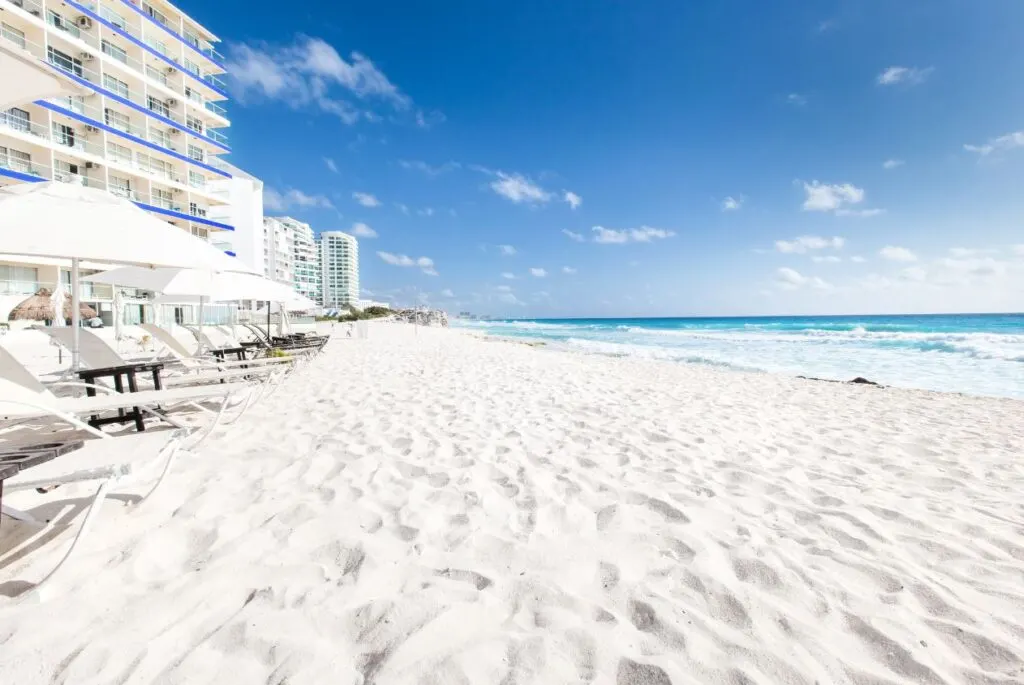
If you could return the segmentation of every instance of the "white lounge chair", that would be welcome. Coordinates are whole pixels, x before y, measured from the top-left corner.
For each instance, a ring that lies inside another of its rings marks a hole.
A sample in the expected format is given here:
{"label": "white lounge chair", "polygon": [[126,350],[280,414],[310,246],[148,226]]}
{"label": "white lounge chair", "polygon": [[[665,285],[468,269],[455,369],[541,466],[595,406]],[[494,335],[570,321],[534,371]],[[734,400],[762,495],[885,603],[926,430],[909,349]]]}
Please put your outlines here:
{"label": "white lounge chair", "polygon": [[[139,433],[116,437],[86,426],[78,426],[96,436],[95,440],[87,440],[82,448],[16,474],[2,483],[6,494],[58,485],[92,481],[100,481],[78,531],[60,562],[40,581],[32,589],[41,598],[43,585],[50,583],[85,538],[95,520],[102,503],[113,488],[138,480],[150,471],[149,466],[162,467],[153,484],[143,496],[135,502],[135,506],[146,500],[165,479],[189,431],[185,430]],[[4,506],[0,510],[0,514],[45,529],[52,527],[55,521],[39,522],[32,514]],[[32,543],[37,536],[33,536],[6,553],[12,556]]]}
{"label": "white lounge chair", "polygon": [[[270,380],[270,371],[264,367],[254,364],[251,368],[241,368],[236,364],[234,368],[225,368],[207,367],[193,369],[198,373],[177,375],[169,374],[161,379],[163,386],[168,388],[187,385],[196,385],[229,381],[258,380],[265,382]],[[90,331],[81,329],[79,337],[80,357],[88,368],[108,368],[132,364],[132,360],[125,359],[105,341]],[[37,327],[36,330],[44,333],[59,344],[69,349],[72,344],[73,330],[69,328]]]}
{"label": "white lounge chair", "polygon": [[261,358],[242,361],[226,361],[214,360],[208,357],[197,357],[168,330],[154,324],[141,324],[140,327],[153,337],[157,341],[179,362],[188,369],[205,369],[216,368],[225,370],[244,366],[250,368],[257,368],[261,366],[273,366],[286,365],[294,361],[289,357],[277,357]]}
{"label": "white lounge chair", "polygon": [[[237,402],[243,405],[234,421],[248,408],[254,395],[252,387],[245,384],[221,384],[153,390],[122,394],[103,386],[91,386],[78,382],[64,382],[52,384],[57,387],[93,387],[104,394],[91,397],[57,397],[6,350],[0,345],[0,421],[9,421],[53,417],[97,435],[101,433],[78,418],[114,410],[137,407],[141,411],[180,428],[189,428],[159,407],[186,404],[214,416],[214,420],[202,437],[208,435],[222,419],[231,399],[245,396]],[[220,400],[220,410],[215,412],[203,406],[198,402]]]}

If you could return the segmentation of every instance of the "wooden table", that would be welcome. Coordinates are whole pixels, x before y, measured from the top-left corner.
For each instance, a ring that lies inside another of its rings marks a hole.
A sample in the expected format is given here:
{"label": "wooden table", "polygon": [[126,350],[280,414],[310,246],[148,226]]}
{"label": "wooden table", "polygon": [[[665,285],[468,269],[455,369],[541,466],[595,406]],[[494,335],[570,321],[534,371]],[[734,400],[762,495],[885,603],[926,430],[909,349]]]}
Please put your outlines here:
{"label": "wooden table", "polygon": [[248,348],[244,346],[240,346],[236,347],[227,347],[208,350],[214,357],[220,361],[224,361],[228,355],[235,355],[238,361],[246,361]]}
{"label": "wooden table", "polygon": [[[87,396],[91,397],[96,396],[95,387],[99,378],[113,378],[114,388],[118,393],[123,393],[127,383],[129,393],[138,392],[137,375],[141,373],[151,373],[155,390],[162,390],[160,373],[164,367],[164,363],[140,363],[79,371],[78,375],[85,383],[92,386],[87,388]],[[145,430],[143,419],[143,413],[137,405],[130,412],[120,407],[117,416],[100,418],[97,414],[90,418],[89,425],[96,427],[113,423],[124,423],[134,420],[136,428],[140,432]]]}
{"label": "wooden table", "polygon": [[83,446],[83,441],[68,441],[70,442],[48,443],[18,448],[12,448],[0,450],[0,512],[2,512],[3,482],[26,469],[46,462],[79,449]]}

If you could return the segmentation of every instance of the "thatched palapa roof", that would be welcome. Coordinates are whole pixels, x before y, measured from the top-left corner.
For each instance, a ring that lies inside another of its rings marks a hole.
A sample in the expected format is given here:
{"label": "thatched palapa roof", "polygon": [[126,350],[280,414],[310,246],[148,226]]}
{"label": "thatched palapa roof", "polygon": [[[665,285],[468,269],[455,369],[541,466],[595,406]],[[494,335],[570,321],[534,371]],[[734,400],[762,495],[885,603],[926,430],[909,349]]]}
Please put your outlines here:
{"label": "thatched palapa roof", "polygon": [[[8,319],[15,320],[48,321],[56,318],[51,291],[43,287],[36,294],[31,296],[16,306],[10,313]],[[80,303],[80,315],[82,319],[94,318],[98,315],[91,307]],[[70,319],[72,315],[71,299],[67,296],[64,300],[63,313],[65,319]]]}

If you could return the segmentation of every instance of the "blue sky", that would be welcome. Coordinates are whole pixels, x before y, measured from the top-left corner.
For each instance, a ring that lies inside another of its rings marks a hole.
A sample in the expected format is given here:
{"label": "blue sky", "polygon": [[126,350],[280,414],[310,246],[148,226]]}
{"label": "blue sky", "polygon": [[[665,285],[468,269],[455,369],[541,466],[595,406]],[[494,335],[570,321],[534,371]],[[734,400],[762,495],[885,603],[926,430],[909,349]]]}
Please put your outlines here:
{"label": "blue sky", "polygon": [[290,15],[276,2],[228,0],[183,8],[221,36],[233,72],[232,162],[266,180],[268,214],[287,213],[323,229],[376,234],[361,240],[361,279],[369,297],[511,316],[602,316],[1003,311],[1024,309],[1024,120],[1024,51],[1019,40],[1024,4],[1015,0],[679,1],[564,0],[337,3],[307,2]]}

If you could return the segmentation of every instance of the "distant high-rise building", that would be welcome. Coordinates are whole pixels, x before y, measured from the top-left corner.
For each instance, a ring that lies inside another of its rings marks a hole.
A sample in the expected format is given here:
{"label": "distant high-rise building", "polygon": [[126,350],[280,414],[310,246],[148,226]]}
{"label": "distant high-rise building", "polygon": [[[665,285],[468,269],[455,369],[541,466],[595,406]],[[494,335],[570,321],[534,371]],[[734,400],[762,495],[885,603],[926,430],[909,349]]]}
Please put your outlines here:
{"label": "distant high-rise building", "polygon": [[325,231],[320,234],[319,241],[322,276],[321,280],[323,297],[322,303],[325,308],[339,308],[347,306],[358,306],[360,299],[358,242],[354,236],[338,231]]}
{"label": "distant high-rise building", "polygon": [[295,291],[319,304],[322,300],[320,255],[314,232],[310,225],[290,217],[266,217],[264,221],[264,243],[265,259],[264,272],[267,277],[280,282],[289,284]]}

